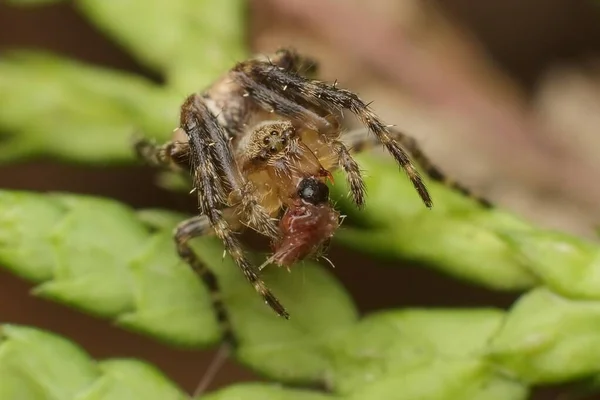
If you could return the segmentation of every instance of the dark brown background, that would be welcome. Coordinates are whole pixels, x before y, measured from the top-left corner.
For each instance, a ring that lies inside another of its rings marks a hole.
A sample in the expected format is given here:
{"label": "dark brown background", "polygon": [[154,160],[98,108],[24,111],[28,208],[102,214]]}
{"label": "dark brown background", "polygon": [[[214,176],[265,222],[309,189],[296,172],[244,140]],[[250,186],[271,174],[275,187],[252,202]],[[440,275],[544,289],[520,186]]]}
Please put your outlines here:
{"label": "dark brown background", "polygon": [[[539,74],[549,64],[597,53],[600,48],[600,12],[590,2],[571,0],[489,0],[484,1],[440,0],[445,10],[474,32],[492,59],[527,89],[534,88]],[[193,390],[214,352],[184,351],[166,347],[144,337],[115,328],[105,321],[98,320],[67,308],[29,296],[30,285],[0,270],[0,321],[33,325],[53,331],[71,338],[82,345],[96,358],[133,356],[147,360],[155,364],[186,389]],[[330,255],[337,266],[335,272],[351,292],[362,311],[401,306],[460,306],[485,305],[508,306],[516,296],[490,292],[455,281],[423,268],[411,265],[398,266],[371,260],[336,246]],[[0,49],[15,46],[34,46],[69,54],[87,61],[143,73],[147,72],[116,46],[104,38],[66,4],[29,10],[18,10],[0,4]],[[194,205],[186,199],[160,190],[154,186],[152,172],[142,168],[112,168],[94,169],[58,165],[48,162],[36,162],[23,165],[0,167],[0,187],[37,190],[64,190],[115,197],[138,207],[153,206],[190,209]],[[220,372],[211,387],[215,388],[231,382],[256,379],[250,372],[229,362]],[[261,16],[273,12],[260,5],[253,8],[253,29],[261,31]],[[543,389],[536,394],[537,399],[556,399],[558,390]]]}

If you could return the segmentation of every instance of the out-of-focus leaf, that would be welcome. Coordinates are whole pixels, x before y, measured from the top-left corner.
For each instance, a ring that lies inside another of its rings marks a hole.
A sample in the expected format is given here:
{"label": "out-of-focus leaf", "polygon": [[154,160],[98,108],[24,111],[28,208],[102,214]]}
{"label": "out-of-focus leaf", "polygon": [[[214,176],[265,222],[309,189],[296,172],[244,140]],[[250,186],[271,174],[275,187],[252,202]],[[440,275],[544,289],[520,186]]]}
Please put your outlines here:
{"label": "out-of-focus leaf", "polygon": [[157,369],[151,365],[135,360],[116,359],[98,362],[99,376],[86,390],[82,390],[75,399],[80,400],[158,399],[165,400],[184,400],[189,398]]}
{"label": "out-of-focus leaf", "polygon": [[420,261],[451,275],[499,290],[522,290],[533,286],[538,281],[525,267],[525,265],[514,259],[508,246],[487,230],[479,226],[461,220],[429,218],[418,218],[408,222],[397,229],[374,230],[342,229],[337,234],[336,239],[345,245],[377,257],[408,259]]}
{"label": "out-of-focus leaf", "polygon": [[262,300],[239,273],[231,273],[235,268],[227,259],[220,268],[214,260],[220,259],[222,252],[220,248],[207,246],[202,242],[198,242],[197,253],[212,266],[224,289],[224,300],[230,311],[234,330],[240,343],[236,356],[240,361],[265,375],[289,382],[320,382],[324,372],[330,368],[330,356],[325,345],[353,327],[357,320],[357,313],[349,296],[331,274],[323,268],[307,262],[296,266],[289,274],[284,268],[271,267],[266,269],[263,276],[267,285],[271,288],[291,314],[290,321],[274,317],[273,311],[266,307]]}
{"label": "out-of-focus leaf", "polygon": [[137,399],[183,400],[189,398],[154,367],[136,360],[111,360],[97,362],[76,345],[54,334],[23,326],[9,325],[1,325],[0,330],[0,399],[53,400],[114,400]]}
{"label": "out-of-focus leaf", "polygon": [[[153,366],[137,360],[125,359],[115,359],[100,361],[95,361],[78,346],[61,337],[51,333],[23,326],[9,325],[1,325],[0,330],[0,399],[51,400],[128,400],[132,399],[157,400],[182,400],[190,398],[161,372]],[[201,396],[197,400],[234,400],[242,398],[246,400],[323,400],[340,398],[305,390],[287,389],[274,384],[249,383],[229,387],[223,390]]]}
{"label": "out-of-focus leaf", "polygon": [[[176,89],[179,97],[203,88],[239,61],[248,57],[247,20],[247,2],[243,0],[180,0],[156,1],[150,6],[144,2],[133,0],[105,1],[90,0],[73,0],[74,5],[98,27],[146,65],[166,75],[169,86]],[[63,0],[7,0],[10,4],[28,6],[56,3]]]}
{"label": "out-of-focus leaf", "polygon": [[43,5],[57,3],[61,2],[66,0],[5,0],[7,4],[16,5],[28,6],[37,5]]}
{"label": "out-of-focus leaf", "polygon": [[366,208],[358,214],[343,195],[346,188],[341,179],[337,180],[334,190],[345,212],[352,215],[364,228],[343,227],[337,234],[336,239],[354,249],[380,257],[410,259],[419,261],[457,277],[496,289],[507,290],[523,290],[543,284],[566,296],[574,298],[600,298],[600,248],[579,238],[540,229],[528,224],[509,214],[497,209],[486,210],[473,202],[434,182],[428,182],[434,201],[434,208],[430,211],[421,203],[412,186],[400,171],[390,167],[390,162],[380,160],[368,155],[362,155],[360,159],[368,177],[367,184],[369,195]]}
{"label": "out-of-focus leaf", "polygon": [[57,266],[54,254],[54,249],[49,237],[48,227],[53,227],[62,221],[66,208],[54,197],[48,196],[44,201],[40,201],[38,197],[23,193],[0,191],[0,204],[2,204],[2,211],[0,215],[0,259],[5,267],[24,278],[37,282],[44,281],[51,279]]}
{"label": "out-of-focus leaf", "polygon": [[[390,312],[373,315],[361,321],[357,327],[332,343],[330,353],[334,359],[334,369],[329,373],[328,377],[336,391],[356,397],[361,393],[366,395],[371,389],[383,396],[383,391],[387,391],[386,397],[402,399],[419,398],[427,392],[430,399],[449,398],[455,394],[453,386],[467,388],[470,384],[470,377],[465,376],[461,382],[456,376],[453,385],[447,386],[443,384],[436,386],[435,382],[440,381],[440,376],[433,373],[429,375],[424,372],[436,365],[440,368],[440,374],[454,373],[445,369],[461,368],[465,363],[469,365],[476,364],[478,369],[483,367],[478,364],[481,353],[485,350],[487,343],[503,321],[503,312],[496,310],[407,310]],[[488,369],[484,378],[494,382],[498,378],[493,370]],[[458,365],[450,360],[462,360]]]}
{"label": "out-of-focus leaf", "polygon": [[[172,236],[173,229],[181,215],[157,210],[140,213],[114,201],[75,195],[48,195],[20,192],[0,191],[0,222],[4,226],[0,239],[0,263],[18,274],[42,283],[34,289],[36,293],[115,320],[119,324],[173,342],[190,346],[208,345],[218,340],[219,334],[209,294],[189,267],[178,258]],[[319,342],[356,322],[356,312],[347,294],[326,270],[308,263],[297,266],[292,275],[284,269],[271,268],[266,271],[265,278],[275,293],[289,309],[293,316],[291,321],[280,320],[264,303],[229,257],[223,260],[223,246],[217,238],[207,237],[195,241],[194,245],[201,259],[217,274],[241,344],[239,355],[249,364],[257,363],[265,371],[276,370],[282,359],[297,361],[289,373],[292,378],[304,379],[314,364],[323,360],[317,349]],[[50,210],[47,218],[37,219],[32,217]],[[301,348],[296,345],[299,340],[306,341],[307,347]],[[25,252],[31,255],[27,258],[21,258]],[[312,360],[309,366],[304,365],[307,359]],[[26,268],[21,270],[22,260]],[[314,352],[307,351],[312,345]]]}
{"label": "out-of-focus leaf", "polygon": [[[170,227],[157,231],[142,223],[133,210],[112,200],[61,194],[48,195],[22,192],[0,191],[0,223],[2,227],[0,238],[0,264],[20,275],[39,283],[33,293],[63,302],[92,313],[113,319],[119,324],[157,337],[163,340],[188,346],[205,346],[219,340],[219,333],[207,290],[188,267],[177,257]],[[46,211],[47,218],[35,218]]]}
{"label": "out-of-focus leaf", "polygon": [[145,209],[137,211],[137,217],[146,225],[158,230],[167,230],[172,228],[190,216],[180,213],[179,213],[162,209]]}
{"label": "out-of-focus leaf", "polygon": [[528,266],[549,287],[554,291],[565,296],[576,298],[584,298],[600,300],[600,248],[595,244],[558,232],[525,231],[521,232],[512,232],[503,237],[511,246],[516,255],[521,257]]}
{"label": "out-of-focus leaf", "polygon": [[502,328],[492,340],[489,349],[489,359],[498,364],[521,379],[533,384],[557,383],[593,375],[600,373],[600,301],[580,301],[565,299],[542,287],[523,296],[510,311]]}
{"label": "out-of-focus leaf", "polygon": [[124,73],[86,65],[53,55],[27,52],[5,54],[0,60],[0,128],[4,136],[0,141],[0,161],[5,162],[32,156],[49,156],[72,161],[91,163],[131,162],[134,158],[130,141],[136,131],[161,139],[167,139],[177,122],[177,113],[181,98],[140,77]]}
{"label": "out-of-focus leaf", "polygon": [[478,360],[458,359],[441,359],[407,371],[403,374],[389,375],[385,378],[377,381],[361,390],[354,392],[349,398],[354,400],[365,399],[377,399],[406,400],[418,399],[423,400],[481,400],[524,400],[528,398],[528,389],[515,380],[511,380],[501,376],[492,366]]}
{"label": "out-of-focus leaf", "polygon": [[96,364],[79,348],[62,338],[30,328],[8,325],[2,325],[0,329],[0,399],[26,399],[30,400],[45,399],[69,399],[92,383],[99,376],[99,370]]}
{"label": "out-of-focus leaf", "polygon": [[[273,267],[265,269],[264,280],[290,311],[291,321],[278,318],[265,304],[229,258],[222,259],[222,246],[217,238],[208,237],[195,241],[194,248],[199,256],[217,275],[223,289],[222,298],[230,314],[233,331],[240,342],[234,357],[261,374],[280,381],[325,386],[337,394],[355,399],[363,398],[486,399],[524,399],[528,390],[518,380],[535,384],[570,380],[599,375],[600,366],[597,362],[600,344],[600,302],[567,300],[544,289],[538,289],[523,297],[508,314],[498,310],[409,310],[381,313],[360,320],[350,298],[327,270],[308,263],[295,266],[291,272]],[[35,292],[112,319],[122,325],[179,345],[204,346],[216,343],[220,335],[207,291],[188,267],[176,257],[172,236],[173,226],[181,216],[162,211],[136,212],[113,201],[83,196],[2,191],[0,195],[0,222],[4,229],[0,241],[0,262],[19,274],[42,283]],[[104,393],[138,391],[137,382],[124,388],[125,381],[113,390],[111,385],[129,365],[107,364],[116,371],[114,376],[105,371],[105,382],[90,389],[90,398],[99,398]],[[30,396],[37,396],[37,388],[15,389],[19,384],[11,383],[10,390],[33,390]],[[20,263],[25,250],[31,254],[21,272]],[[41,213],[48,218],[34,218]]]}
{"label": "out-of-focus leaf", "polygon": [[248,384],[238,384],[204,396],[197,398],[197,400],[237,400],[241,399],[248,400],[333,400],[343,400],[344,398],[322,394],[314,391],[304,390],[294,390],[273,384],[266,384],[250,383]]}
{"label": "out-of-focus leaf", "polygon": [[126,48],[142,62],[165,74],[169,85],[177,89],[179,94],[183,96],[203,88],[230,68],[234,63],[247,57],[246,20],[246,2],[242,0],[182,0],[156,1],[150,6],[144,2],[133,0],[105,1],[89,0],[76,0],[76,5],[101,29]]}

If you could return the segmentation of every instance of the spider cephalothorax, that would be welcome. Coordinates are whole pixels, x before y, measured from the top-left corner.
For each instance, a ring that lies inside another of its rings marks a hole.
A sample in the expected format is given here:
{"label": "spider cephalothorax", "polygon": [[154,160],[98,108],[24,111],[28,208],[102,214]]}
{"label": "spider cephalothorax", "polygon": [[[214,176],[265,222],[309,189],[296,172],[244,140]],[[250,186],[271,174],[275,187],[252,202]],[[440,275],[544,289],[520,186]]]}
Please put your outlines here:
{"label": "spider cephalothorax", "polygon": [[[339,226],[339,214],[330,203],[326,182],[331,179],[331,172],[339,168],[345,172],[353,201],[359,208],[365,204],[365,188],[359,168],[350,151],[360,151],[380,142],[405,172],[427,207],[432,207],[431,198],[420,176],[408,157],[408,150],[434,180],[445,181],[444,176],[426,158],[412,139],[384,124],[357,95],[336,85],[312,79],[307,74],[317,72],[315,63],[293,51],[284,49],[269,57],[262,56],[239,63],[204,91],[190,95],[181,107],[180,127],[176,131],[173,141],[157,146],[146,140],[137,141],[136,148],[141,157],[157,165],[191,168],[193,184],[199,200],[200,214],[180,224],[174,233],[179,255],[197,271],[211,290],[218,290],[216,278],[199,260],[188,245],[190,239],[213,231],[223,242],[227,251],[256,290],[278,314],[287,318],[287,312],[259,277],[259,270],[249,262],[233,230],[247,226],[271,238],[274,248],[270,261],[287,267],[319,250]],[[345,134],[341,128],[342,110],[349,110],[366,126],[364,131]],[[215,307],[222,321],[226,320],[225,308],[215,295]],[[450,185],[465,193],[470,192],[456,184]]]}
{"label": "spider cephalothorax", "polygon": [[313,131],[306,129],[296,129],[289,120],[264,121],[257,124],[251,132],[240,140],[237,146],[238,158],[242,172],[254,186],[257,196],[261,199],[261,203],[270,214],[292,203],[301,180],[307,177],[317,177],[322,179],[331,178],[330,169],[335,167],[335,158],[331,156],[332,152],[323,146],[319,147],[309,140],[311,136],[315,136]]}

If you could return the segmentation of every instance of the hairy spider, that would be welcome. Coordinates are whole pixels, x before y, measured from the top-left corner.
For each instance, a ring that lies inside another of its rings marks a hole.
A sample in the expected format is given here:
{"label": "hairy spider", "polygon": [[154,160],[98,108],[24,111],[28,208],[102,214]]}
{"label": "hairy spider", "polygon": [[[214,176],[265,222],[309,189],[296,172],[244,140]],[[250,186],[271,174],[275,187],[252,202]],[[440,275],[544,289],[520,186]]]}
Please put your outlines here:
{"label": "hairy spider", "polygon": [[[380,142],[405,172],[427,207],[432,207],[432,200],[419,174],[409,159],[409,152],[434,180],[447,182],[443,174],[429,162],[412,139],[384,124],[356,94],[332,84],[312,79],[317,65],[310,59],[288,49],[281,49],[270,57],[261,56],[239,63],[204,91],[190,95],[181,106],[180,127],[175,131],[173,140],[160,146],[144,139],[138,140],[135,146],[138,153],[145,160],[157,166],[191,168],[194,188],[199,199],[200,215],[183,222],[177,227],[174,235],[179,255],[200,275],[211,291],[219,291],[217,279],[200,261],[188,245],[190,239],[213,232],[222,240],[227,251],[255,289],[278,315],[288,318],[288,313],[259,277],[259,270],[250,263],[234,231],[247,226],[269,237],[274,244],[274,254],[267,261],[288,267],[295,262],[315,253],[333,234],[339,225],[339,215],[330,204],[326,183],[334,169],[341,168],[346,174],[353,202],[360,208],[365,204],[365,188],[359,167],[349,150],[360,151]],[[350,110],[368,129],[347,135],[341,131],[342,110]],[[217,299],[213,301],[221,322],[227,321],[225,308]],[[467,195],[468,190],[454,183],[449,184]]]}

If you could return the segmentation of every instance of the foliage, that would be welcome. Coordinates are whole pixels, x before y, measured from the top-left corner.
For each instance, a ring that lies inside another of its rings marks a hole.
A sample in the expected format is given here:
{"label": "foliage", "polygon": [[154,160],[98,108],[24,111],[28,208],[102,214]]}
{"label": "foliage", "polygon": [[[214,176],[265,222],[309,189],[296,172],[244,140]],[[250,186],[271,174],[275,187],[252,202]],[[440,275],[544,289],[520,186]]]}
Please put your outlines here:
{"label": "foliage", "polygon": [[[354,228],[347,225],[338,233],[338,242],[374,256],[416,259],[453,276],[495,289],[524,292],[511,309],[418,309],[390,310],[360,317],[348,294],[326,269],[308,262],[289,272],[268,268],[264,279],[290,310],[292,321],[279,320],[260,300],[228,258],[222,260],[222,248],[215,238],[199,239],[194,247],[200,257],[219,277],[234,330],[241,344],[233,356],[240,362],[276,382],[324,386],[332,395],[262,384],[240,385],[204,396],[209,399],[245,398],[314,400],[336,398],[525,400],[532,386],[600,377],[600,247],[561,233],[544,231],[500,210],[487,210],[437,184],[430,184],[436,207],[428,211],[391,162],[361,155],[361,166],[368,171],[368,207],[359,213],[348,203],[345,184],[336,184],[333,191],[345,213],[350,214]],[[0,60],[0,130],[6,133],[0,148],[0,162],[44,155],[64,161],[97,164],[133,162],[128,140],[134,130],[164,140],[176,122],[178,104],[188,91],[199,89],[247,53],[244,41],[244,4],[241,0],[213,1],[160,1],[150,7],[140,1],[74,0],[75,7],[146,66],[162,74],[166,83],[160,85],[139,76],[84,64],[55,55],[20,51],[4,55]],[[141,332],[173,345],[204,348],[219,343],[220,335],[206,289],[176,256],[171,236],[174,224],[186,216],[163,210],[135,210],[109,199],[61,193],[40,194],[0,190],[0,264],[37,285],[33,293],[109,319],[124,328]],[[0,398],[63,399],[182,398],[186,396],[154,368],[135,360],[95,361],[67,340],[30,328],[4,324],[0,341]],[[37,1],[11,0],[18,5]]]}
{"label": "foliage", "polygon": [[[6,134],[0,146],[0,161],[11,161],[28,157],[44,155],[85,163],[132,162],[129,141],[134,130],[159,139],[166,139],[172,131],[181,99],[192,91],[202,88],[235,61],[245,56],[244,33],[244,0],[203,1],[187,0],[153,2],[152,8],[137,0],[108,1],[88,0],[75,0],[74,4],[88,19],[134,55],[142,63],[162,74],[168,84],[161,86],[134,74],[83,64],[57,55],[19,51],[9,52],[0,59],[0,129]],[[11,0],[16,4],[29,4],[37,1]]]}
{"label": "foliage", "polygon": [[[6,325],[0,327],[0,399],[55,400],[110,400],[115,399],[176,400],[189,398],[159,371],[150,365],[134,359],[115,359],[99,361],[92,360],[82,349],[65,339],[49,333],[24,326]],[[257,399],[323,400],[330,397],[298,390],[289,390],[274,385],[260,384],[237,385],[201,398],[208,400],[230,400],[239,399],[241,394],[248,400]]]}

